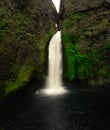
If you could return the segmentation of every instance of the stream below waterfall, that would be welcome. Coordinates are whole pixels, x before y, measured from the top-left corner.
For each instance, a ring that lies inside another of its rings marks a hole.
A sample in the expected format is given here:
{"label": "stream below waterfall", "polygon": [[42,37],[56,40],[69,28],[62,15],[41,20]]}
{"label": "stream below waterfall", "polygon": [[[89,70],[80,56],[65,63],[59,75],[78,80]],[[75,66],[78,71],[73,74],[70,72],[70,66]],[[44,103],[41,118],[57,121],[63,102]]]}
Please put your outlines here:
{"label": "stream below waterfall", "polygon": [[1,127],[5,128],[2,130],[110,130],[110,92],[105,90],[87,89],[79,89],[74,90],[69,90],[69,92],[65,94],[61,95],[53,96],[48,96],[41,94],[35,94],[24,96],[18,99],[8,101],[1,106],[3,107],[0,107],[0,127]]}

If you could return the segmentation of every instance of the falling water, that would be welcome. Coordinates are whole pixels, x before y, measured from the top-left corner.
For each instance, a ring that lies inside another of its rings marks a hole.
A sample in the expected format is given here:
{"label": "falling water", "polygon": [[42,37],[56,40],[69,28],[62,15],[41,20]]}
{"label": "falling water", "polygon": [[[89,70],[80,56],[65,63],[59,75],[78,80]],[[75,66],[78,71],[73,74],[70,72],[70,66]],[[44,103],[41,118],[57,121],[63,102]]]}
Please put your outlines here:
{"label": "falling water", "polygon": [[62,68],[63,70],[62,63],[62,50],[61,35],[61,31],[57,31],[55,35],[52,38],[49,45],[48,54],[49,52],[48,61],[48,74],[46,86],[45,93],[48,94],[54,95],[59,94],[65,93],[67,91],[63,88],[62,81]]}
{"label": "falling water", "polygon": [[52,0],[52,1],[54,4],[57,11],[57,13],[59,13],[60,7],[60,0]]}
{"label": "falling water", "polygon": [[[48,55],[48,74],[46,82],[46,89],[43,90],[43,93],[50,95],[54,95],[61,94],[65,93],[66,91],[63,86],[62,83],[62,72],[63,68],[62,63],[62,50],[61,35],[61,31],[57,31],[55,35],[52,38],[49,44]],[[60,0],[52,0],[52,1],[55,5],[57,12],[58,14],[59,12],[60,4]],[[55,25],[56,29],[58,29],[58,25],[56,23]]]}
{"label": "falling water", "polygon": [[51,87],[58,88],[62,86],[62,50],[61,37],[61,33],[62,32],[58,31],[57,32],[52,38],[49,45],[49,57],[48,68],[49,66],[48,73],[48,87],[51,88]]}

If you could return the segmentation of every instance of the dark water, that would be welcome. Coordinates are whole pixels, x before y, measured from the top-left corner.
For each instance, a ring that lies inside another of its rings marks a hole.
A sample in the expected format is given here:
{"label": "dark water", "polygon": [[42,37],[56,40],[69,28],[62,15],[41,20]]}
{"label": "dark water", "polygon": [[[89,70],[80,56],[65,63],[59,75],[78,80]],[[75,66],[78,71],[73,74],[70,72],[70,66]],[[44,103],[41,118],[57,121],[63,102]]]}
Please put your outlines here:
{"label": "dark water", "polygon": [[100,90],[70,90],[72,91],[67,94],[54,97],[50,96],[44,96],[40,94],[36,95],[32,95],[23,97],[18,100],[14,100],[3,105],[0,109],[0,126],[4,128],[4,130],[110,130],[110,91]]}

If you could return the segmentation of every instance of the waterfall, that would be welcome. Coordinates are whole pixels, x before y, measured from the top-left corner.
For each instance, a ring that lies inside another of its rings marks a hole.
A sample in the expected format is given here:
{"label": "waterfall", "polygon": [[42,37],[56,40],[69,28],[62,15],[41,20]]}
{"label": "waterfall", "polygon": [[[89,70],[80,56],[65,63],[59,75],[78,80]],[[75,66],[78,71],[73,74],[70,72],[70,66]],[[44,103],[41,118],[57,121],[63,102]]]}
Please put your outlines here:
{"label": "waterfall", "polygon": [[48,65],[48,74],[47,85],[49,88],[54,87],[54,88],[58,88],[62,86],[62,51],[61,36],[61,31],[57,31],[57,32],[52,38],[49,45],[49,49],[48,54],[49,52]]}
{"label": "waterfall", "polygon": [[48,75],[46,85],[45,93],[51,95],[55,95],[65,93],[66,91],[63,86],[62,83],[62,72],[63,68],[62,63],[62,50],[61,35],[61,31],[57,31],[55,35],[54,35],[50,41],[49,45],[48,54],[49,54],[48,57]]}
{"label": "waterfall", "polygon": [[53,4],[54,3],[57,13],[59,13],[60,7],[60,0],[52,0]]}
{"label": "waterfall", "polygon": [[[62,48],[61,35],[61,31],[57,31],[55,35],[54,33],[54,35],[50,41],[48,51],[48,75],[46,81],[46,89],[43,90],[43,94],[44,93],[48,95],[53,95],[62,94],[66,92],[66,88],[65,90],[62,84],[62,72],[63,68],[62,61]],[[60,0],[52,0],[52,1],[55,5],[57,12],[58,14],[59,12],[60,4]],[[59,25],[55,24],[56,29],[59,27],[57,26]]]}

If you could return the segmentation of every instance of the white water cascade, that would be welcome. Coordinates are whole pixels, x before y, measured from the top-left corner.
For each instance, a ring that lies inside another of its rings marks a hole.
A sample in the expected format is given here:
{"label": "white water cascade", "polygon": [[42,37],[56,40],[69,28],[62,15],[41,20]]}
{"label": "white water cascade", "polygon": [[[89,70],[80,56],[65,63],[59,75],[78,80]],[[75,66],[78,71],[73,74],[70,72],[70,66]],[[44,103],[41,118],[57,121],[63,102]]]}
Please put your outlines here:
{"label": "white water cascade", "polygon": [[52,38],[49,45],[49,52],[48,52],[49,54],[48,61],[49,59],[48,64],[48,74],[47,85],[49,88],[53,87],[51,88],[55,87],[53,88],[58,88],[62,86],[62,50],[61,37],[61,33],[62,32],[58,31],[57,32]]}
{"label": "white water cascade", "polygon": [[50,42],[49,47],[48,54],[49,52],[48,61],[48,74],[46,87],[45,92],[46,94],[55,95],[64,93],[67,91],[63,88],[62,81],[62,68],[63,70],[62,63],[62,50],[61,35],[61,31],[57,31],[57,32],[52,38]]}
{"label": "white water cascade", "polygon": [[60,7],[60,0],[52,0],[52,1],[54,4],[56,8],[57,12],[58,13],[59,13]]}
{"label": "white water cascade", "polygon": [[[66,88],[65,90],[62,84],[62,73],[63,69],[62,58],[62,48],[61,35],[61,31],[57,31],[55,35],[52,38],[49,44],[48,55],[48,74],[46,82],[46,87],[43,91],[44,94],[51,95],[55,95],[64,94],[66,92]],[[57,12],[58,13],[59,13],[60,5],[60,0],[52,0],[52,1],[55,5]],[[58,26],[56,23],[55,25],[56,29]]]}

